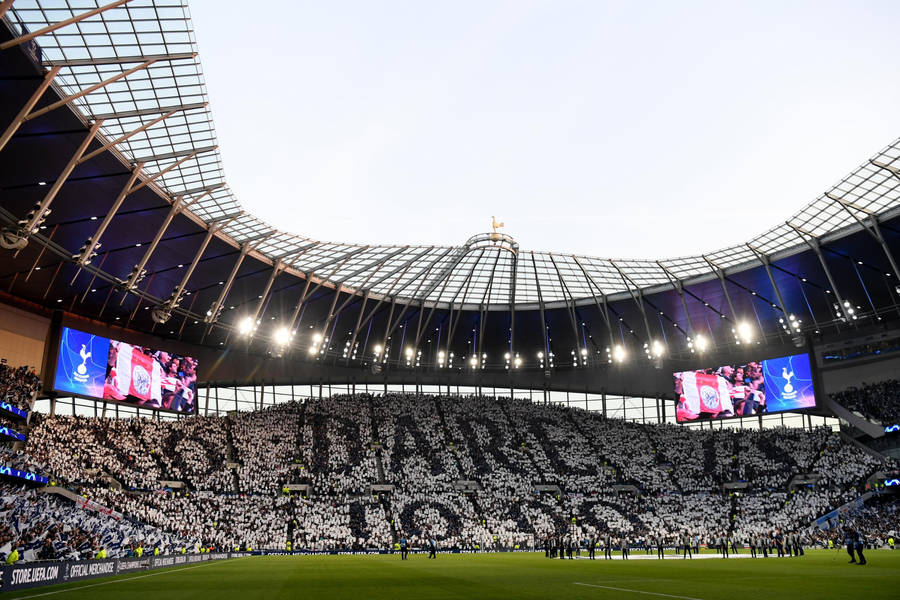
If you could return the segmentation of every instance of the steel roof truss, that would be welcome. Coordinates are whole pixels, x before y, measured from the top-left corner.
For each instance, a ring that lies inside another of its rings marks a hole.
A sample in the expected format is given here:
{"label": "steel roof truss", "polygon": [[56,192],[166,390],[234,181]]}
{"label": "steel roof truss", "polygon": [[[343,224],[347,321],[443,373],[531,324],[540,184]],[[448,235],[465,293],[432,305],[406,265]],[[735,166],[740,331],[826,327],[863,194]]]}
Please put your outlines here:
{"label": "steel roof truss", "polygon": [[69,284],[72,285],[80,272],[81,268],[89,264],[94,254],[94,250],[100,245],[100,241],[108,226],[121,206],[125,199],[129,194],[131,187],[139,176],[145,163],[140,163],[135,167],[131,176],[108,211],[100,225],[92,236],[86,242],[83,249],[76,259],[76,263],[79,267]]}

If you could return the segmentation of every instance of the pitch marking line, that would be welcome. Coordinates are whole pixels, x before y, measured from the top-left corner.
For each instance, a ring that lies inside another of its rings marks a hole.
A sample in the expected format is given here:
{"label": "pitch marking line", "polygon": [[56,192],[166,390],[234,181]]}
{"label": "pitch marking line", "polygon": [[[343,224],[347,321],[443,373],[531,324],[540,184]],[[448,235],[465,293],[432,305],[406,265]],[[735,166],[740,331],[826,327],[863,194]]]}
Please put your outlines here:
{"label": "pitch marking line", "polygon": [[207,566],[218,563],[218,561],[212,561],[199,565],[176,569],[165,570],[147,574],[80,586],[51,591],[27,596],[19,596],[13,600],[24,600],[84,589],[89,588],[149,577],[182,571],[194,569]]}
{"label": "pitch marking line", "polygon": [[686,600],[702,600],[697,598],[685,596],[668,594],[624,588],[584,583],[578,582],[574,582],[575,585],[604,589],[618,591],[656,596]]}

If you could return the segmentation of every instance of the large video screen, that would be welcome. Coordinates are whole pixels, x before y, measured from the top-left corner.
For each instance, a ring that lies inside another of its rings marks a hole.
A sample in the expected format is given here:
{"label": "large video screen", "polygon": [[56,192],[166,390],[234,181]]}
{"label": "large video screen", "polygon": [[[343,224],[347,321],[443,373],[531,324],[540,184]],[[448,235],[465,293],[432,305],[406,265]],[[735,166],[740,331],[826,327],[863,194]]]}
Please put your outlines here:
{"label": "large video screen", "polygon": [[118,402],[147,408],[186,413],[194,413],[196,398],[197,360],[191,357],[180,356],[166,351],[138,346],[69,328],[64,326],[61,336],[54,382],[54,390],[95,399]]}
{"label": "large video screen", "polygon": [[805,353],[770,359],[674,373],[676,400],[676,420],[680,422],[750,416],[760,414],[799,410],[816,406],[811,365],[809,355]]}

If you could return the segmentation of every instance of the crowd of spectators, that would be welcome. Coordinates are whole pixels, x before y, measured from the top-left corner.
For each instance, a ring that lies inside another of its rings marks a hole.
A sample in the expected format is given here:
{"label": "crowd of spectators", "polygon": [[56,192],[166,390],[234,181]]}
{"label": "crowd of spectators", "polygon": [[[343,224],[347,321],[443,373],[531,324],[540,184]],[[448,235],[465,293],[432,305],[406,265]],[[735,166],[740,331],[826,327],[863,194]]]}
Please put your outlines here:
{"label": "crowd of spectators", "polygon": [[867,548],[888,548],[895,549],[900,542],[900,499],[896,495],[876,494],[861,505],[842,513],[834,527],[813,531],[811,535],[813,542],[826,548],[842,548],[846,533],[851,532],[858,533]]}
{"label": "crowd of spectators", "polygon": [[39,375],[32,368],[25,366],[13,367],[2,361],[0,365],[0,401],[5,402],[20,409],[29,410],[34,393],[42,388]]}
{"label": "crowd of spectators", "polygon": [[850,512],[845,518],[849,525],[862,536],[868,546],[873,547],[884,547],[890,545],[890,541],[894,539],[894,545],[900,542],[900,500],[895,496],[878,496],[868,501],[862,506]]}
{"label": "crowd of spectators", "polygon": [[[819,516],[859,495],[866,476],[888,466],[828,429],[713,430],[626,422],[583,410],[502,398],[363,394],[286,403],[226,417],[191,417],[170,421],[139,418],[37,417],[24,453],[5,453],[0,458],[39,472],[149,528],[139,536],[175,543],[231,548],[314,549],[388,548],[402,536],[415,546],[433,538],[444,548],[530,548],[560,536],[580,540],[610,536],[637,544],[677,544],[686,536],[709,544],[724,536],[741,541],[806,527]],[[789,492],[789,482],[796,474],[820,473],[816,487]],[[743,481],[747,489],[725,489],[723,484]],[[116,542],[126,548],[138,533]],[[31,549],[36,540],[20,535]]]}
{"label": "crowd of spectators", "polygon": [[161,552],[168,553],[196,547],[196,539],[192,540],[140,522],[107,515],[78,507],[69,499],[8,483],[1,483],[0,488],[0,556],[7,557],[15,550],[20,560],[61,560],[95,558],[102,549],[108,557],[125,556],[137,546],[152,550],[159,548]]}
{"label": "crowd of spectators", "polygon": [[825,363],[832,362],[849,360],[871,356],[875,356],[893,352],[900,351],[900,337],[895,337],[889,339],[859,344],[850,347],[826,351],[822,356]]}
{"label": "crowd of spectators", "polygon": [[848,409],[859,413],[869,420],[881,423],[884,427],[900,424],[900,380],[894,379],[890,379],[876,383],[868,384],[864,383],[861,388],[851,387],[845,390],[831,395],[831,399]]}

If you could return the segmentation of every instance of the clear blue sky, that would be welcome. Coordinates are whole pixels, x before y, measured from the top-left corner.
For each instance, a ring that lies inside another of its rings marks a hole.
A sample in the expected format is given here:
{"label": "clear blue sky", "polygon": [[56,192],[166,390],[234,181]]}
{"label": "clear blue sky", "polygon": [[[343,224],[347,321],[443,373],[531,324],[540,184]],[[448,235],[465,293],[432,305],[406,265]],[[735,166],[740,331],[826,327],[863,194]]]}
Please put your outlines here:
{"label": "clear blue sky", "polygon": [[190,5],[229,184],[246,208],[282,229],[323,240],[370,243],[457,244],[489,227],[491,214],[504,221],[523,248],[616,257],[660,258],[708,251],[747,239],[786,218],[900,135],[900,33],[900,2],[442,2],[269,2],[253,5],[193,0]]}

